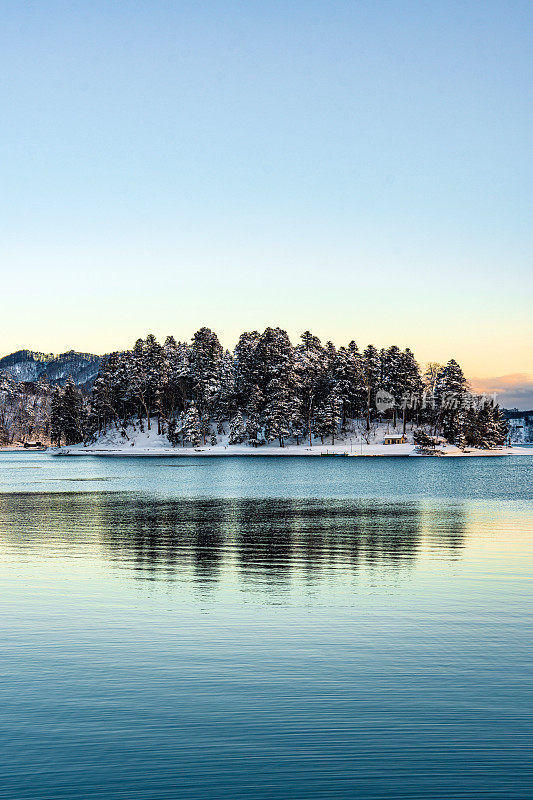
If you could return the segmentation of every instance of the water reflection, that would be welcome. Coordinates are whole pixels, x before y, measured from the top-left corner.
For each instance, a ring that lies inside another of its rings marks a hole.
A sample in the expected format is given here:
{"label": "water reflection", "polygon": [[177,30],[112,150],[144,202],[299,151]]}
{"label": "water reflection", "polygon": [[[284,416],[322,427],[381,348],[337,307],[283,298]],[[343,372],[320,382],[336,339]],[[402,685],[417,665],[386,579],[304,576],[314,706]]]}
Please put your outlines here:
{"label": "water reflection", "polygon": [[311,583],[317,576],[340,570],[354,574],[360,569],[402,571],[411,569],[419,556],[424,541],[430,549],[448,555],[460,553],[465,538],[466,510],[460,503],[432,504],[415,501],[391,502],[384,501],[301,499],[163,499],[113,492],[89,493],[2,495],[0,509],[0,536],[12,546],[25,549],[44,549],[66,553],[98,550],[98,555],[118,569],[129,569],[140,579],[163,580],[189,579],[206,587],[216,585],[223,573],[231,571],[242,585],[260,583],[266,588],[277,589],[295,579]]}
{"label": "water reflection", "polygon": [[271,499],[155,498],[143,492],[0,494],[0,543],[3,635],[0,657],[3,748],[0,769],[9,800],[76,797],[80,800],[139,798],[236,799],[386,797],[470,800],[486,796],[519,799],[530,796],[531,775],[525,754],[531,743],[526,731],[531,665],[531,509],[517,505],[450,500]]}

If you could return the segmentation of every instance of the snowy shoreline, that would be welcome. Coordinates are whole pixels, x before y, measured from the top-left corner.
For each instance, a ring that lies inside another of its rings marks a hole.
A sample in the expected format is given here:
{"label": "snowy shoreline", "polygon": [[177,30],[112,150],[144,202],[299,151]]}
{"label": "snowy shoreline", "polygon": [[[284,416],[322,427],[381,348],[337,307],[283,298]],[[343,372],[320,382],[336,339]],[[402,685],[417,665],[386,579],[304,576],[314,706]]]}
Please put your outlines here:
{"label": "snowy shoreline", "polygon": [[519,447],[504,447],[492,450],[470,449],[463,451],[449,444],[441,455],[436,456],[416,452],[413,444],[397,445],[361,444],[346,447],[346,443],[338,446],[316,446],[310,447],[298,446],[250,448],[237,445],[225,447],[216,446],[212,447],[208,446],[197,448],[134,448],[95,448],[79,446],[65,447],[47,451],[55,455],[64,457],[71,456],[121,457],[132,458],[193,458],[260,457],[273,458],[296,457],[342,457],[429,458],[441,457],[445,458],[521,456],[533,456],[533,448]]}
{"label": "snowy shoreline", "polygon": [[92,444],[65,445],[44,450],[11,446],[0,448],[0,452],[46,453],[56,456],[78,456],[144,458],[190,458],[259,457],[263,458],[304,457],[379,457],[393,458],[404,457],[430,458],[441,457],[491,457],[517,455],[533,455],[533,447],[517,445],[492,449],[478,449],[470,447],[463,451],[453,445],[443,443],[439,445],[440,454],[432,455],[416,452],[412,430],[406,430],[406,443],[384,444],[384,438],[397,434],[389,425],[381,424],[368,436],[355,431],[335,441],[334,445],[315,440],[311,446],[307,439],[298,445],[293,440],[281,448],[276,440],[255,448],[248,443],[230,444],[228,434],[221,435],[216,444],[201,444],[195,447],[173,446],[165,434],[157,432],[157,424],[152,424],[150,430],[140,430],[129,425],[125,431],[115,428],[108,431]]}
{"label": "snowy shoreline", "polygon": [[464,451],[449,445],[444,453],[436,455],[416,452],[414,445],[395,445],[391,446],[371,445],[356,446],[351,452],[344,447],[327,447],[317,446],[310,448],[288,446],[276,449],[265,447],[245,450],[236,446],[225,448],[209,447],[195,449],[189,448],[116,449],[106,448],[101,449],[79,446],[39,449],[30,449],[7,447],[0,447],[0,453],[11,454],[32,454],[39,453],[63,457],[87,456],[113,458],[226,458],[230,457],[273,458],[343,457],[420,458],[452,458],[522,456],[533,456],[533,449],[522,446],[504,447],[494,450],[471,449]]}
{"label": "snowy shoreline", "polygon": [[109,430],[95,442],[87,445],[80,444],[58,448],[54,453],[65,456],[88,455],[108,457],[148,457],[187,458],[208,457],[213,458],[236,457],[348,457],[470,457],[516,455],[533,455],[533,449],[513,447],[506,447],[490,450],[468,448],[464,451],[450,444],[442,445],[442,456],[426,456],[416,452],[412,430],[406,430],[407,442],[395,444],[384,444],[385,437],[400,433],[383,423],[366,436],[354,431],[336,440],[334,444],[314,440],[311,447],[308,439],[303,440],[297,445],[294,441],[285,443],[281,448],[276,440],[255,448],[248,443],[230,443],[228,434],[219,435],[216,445],[208,443],[185,447],[181,445],[173,447],[166,435],[157,431],[157,425],[152,424],[151,429],[142,431],[129,425],[124,437],[119,429]]}

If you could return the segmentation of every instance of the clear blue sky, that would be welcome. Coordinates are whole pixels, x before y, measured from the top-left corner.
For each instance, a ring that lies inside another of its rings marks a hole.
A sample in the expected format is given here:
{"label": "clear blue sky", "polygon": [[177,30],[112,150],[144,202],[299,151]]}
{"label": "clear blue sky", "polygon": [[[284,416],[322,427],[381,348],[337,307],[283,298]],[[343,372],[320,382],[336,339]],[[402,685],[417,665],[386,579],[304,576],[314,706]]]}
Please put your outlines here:
{"label": "clear blue sky", "polygon": [[1,260],[5,293],[0,328],[1,353],[24,347],[56,352],[69,348],[100,352],[129,346],[138,335],[172,333],[185,340],[204,323],[217,331],[224,344],[232,347],[240,331],[274,325],[285,327],[294,339],[308,327],[326,340],[411,346],[421,360],[457,358],[471,375],[488,376],[533,372],[532,340],[533,4],[529,2],[425,2],[308,0],[277,2],[8,2],[3,2],[0,36]]}

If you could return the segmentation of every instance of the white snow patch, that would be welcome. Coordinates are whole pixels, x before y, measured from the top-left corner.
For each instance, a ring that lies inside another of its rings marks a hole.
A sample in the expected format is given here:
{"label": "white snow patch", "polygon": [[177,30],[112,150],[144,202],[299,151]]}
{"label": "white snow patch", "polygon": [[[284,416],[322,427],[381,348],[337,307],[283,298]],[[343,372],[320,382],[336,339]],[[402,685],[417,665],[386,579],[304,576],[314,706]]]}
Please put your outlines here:
{"label": "white snow patch", "polygon": [[[255,448],[248,444],[228,444],[228,434],[219,437],[216,445],[202,444],[197,447],[173,447],[165,434],[159,435],[157,431],[157,420],[152,420],[150,432],[144,424],[144,431],[140,431],[138,426],[129,425],[126,429],[127,438],[122,436],[120,430],[113,428],[95,442],[89,445],[80,444],[56,449],[57,455],[92,455],[154,457],[161,456],[179,457],[224,456],[269,456],[276,457],[299,456],[345,456],[349,457],[372,456],[382,456],[425,457],[418,454],[412,440],[412,431],[409,426],[406,434],[409,441],[404,444],[383,445],[383,439],[386,434],[394,432],[390,425],[381,425],[377,427],[368,443],[355,431],[333,445],[315,440],[311,447],[308,440],[301,442],[298,446],[292,442],[282,448],[277,441]],[[483,450],[472,448],[463,451],[452,445],[446,445],[443,449],[443,457],[499,456],[506,455],[533,455],[533,449],[522,447],[503,447],[491,450]]]}

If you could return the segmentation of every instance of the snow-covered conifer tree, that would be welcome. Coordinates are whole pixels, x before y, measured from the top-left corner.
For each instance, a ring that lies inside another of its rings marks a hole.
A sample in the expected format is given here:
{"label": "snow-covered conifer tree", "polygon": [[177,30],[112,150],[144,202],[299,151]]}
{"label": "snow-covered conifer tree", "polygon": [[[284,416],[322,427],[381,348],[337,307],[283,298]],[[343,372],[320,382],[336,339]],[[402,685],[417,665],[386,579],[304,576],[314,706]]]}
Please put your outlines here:
{"label": "snow-covered conifer tree", "polygon": [[208,435],[210,434],[210,421],[208,416],[205,414],[200,417],[199,426],[199,432],[203,439],[203,443],[206,444]]}
{"label": "snow-covered conifer tree", "polygon": [[321,402],[316,412],[315,419],[315,431],[321,438],[322,443],[325,436],[331,436],[331,442],[334,446],[338,426],[342,418],[342,403],[338,395],[334,385],[327,396]]}
{"label": "snow-covered conifer tree", "polygon": [[240,411],[237,412],[230,422],[229,444],[240,444],[246,439],[246,424]]}
{"label": "snow-covered conifer tree", "polygon": [[258,446],[260,440],[259,437],[262,426],[261,419],[261,412],[260,410],[263,406],[263,399],[259,388],[255,386],[248,402],[247,411],[248,417],[246,423],[246,432],[249,443],[256,447]]}
{"label": "snow-covered conifer tree", "polygon": [[62,426],[66,444],[71,445],[83,441],[85,426],[85,411],[82,396],[71,377],[69,377],[62,393]]}
{"label": "snow-covered conifer tree", "polygon": [[64,427],[63,420],[62,392],[59,386],[56,386],[53,391],[51,402],[50,433],[50,437],[52,445],[60,446]]}
{"label": "snow-covered conifer tree", "polygon": [[234,414],[236,410],[235,371],[234,360],[232,355],[227,349],[223,355],[221,366],[219,390],[213,406],[213,413],[217,419],[226,420],[230,419]]}
{"label": "snow-covered conifer tree", "polygon": [[391,410],[392,414],[393,427],[396,428],[397,416],[397,410],[401,403],[402,397],[405,391],[405,387],[403,379],[402,354],[398,346],[393,345],[382,351],[381,362],[382,367],[381,382],[381,388],[385,391],[391,394],[394,399],[394,405]]}
{"label": "snow-covered conifer tree", "polygon": [[196,447],[201,443],[200,422],[200,417],[198,410],[194,404],[191,404],[184,415],[181,430],[183,438],[191,443],[192,447]]}
{"label": "snow-covered conifer tree", "polygon": [[245,408],[248,404],[253,393],[261,385],[261,377],[259,365],[258,352],[257,352],[260,339],[260,335],[258,331],[244,332],[240,337],[234,351],[234,378],[236,401],[240,408]]}
{"label": "snow-covered conifer tree", "polygon": [[212,415],[221,387],[221,375],[223,355],[223,349],[215,333],[205,326],[194,334],[189,353],[189,374],[194,402],[200,413]]}
{"label": "snow-covered conifer tree", "polygon": [[289,421],[291,414],[300,401],[297,391],[297,384],[294,360],[294,352],[287,333],[279,328],[267,328],[261,336],[257,349],[261,381],[260,388],[264,398],[263,417],[265,433],[269,440],[278,439],[280,446],[284,446],[284,441],[290,434],[290,428]]}
{"label": "snow-covered conifer tree", "polygon": [[402,397],[402,403],[403,433],[405,434],[408,415],[412,415],[419,412],[421,399],[422,385],[419,366],[411,350],[407,348],[400,354],[399,363],[399,381],[398,386],[403,388]]}
{"label": "snow-covered conifer tree", "polygon": [[62,390],[58,386],[54,391],[51,404],[51,441],[59,446],[63,437],[66,445],[71,445],[83,441],[86,415],[82,397],[73,380],[70,376]]}
{"label": "snow-covered conifer tree", "polygon": [[369,430],[372,411],[373,406],[375,402],[375,394],[379,386],[381,375],[381,361],[379,353],[374,345],[369,344],[363,353],[362,366],[362,371],[363,383],[366,393],[366,422],[367,430]]}
{"label": "snow-covered conifer tree", "polygon": [[464,434],[464,415],[459,416],[459,412],[464,409],[464,403],[468,388],[467,381],[461,368],[455,360],[451,359],[441,371],[437,377],[435,394],[436,398],[438,421],[444,435],[450,442],[455,443],[461,430]]}
{"label": "snow-covered conifer tree", "polygon": [[301,336],[302,343],[296,346],[294,353],[294,365],[295,383],[299,401],[299,409],[305,429],[305,434],[309,441],[309,445],[312,446],[312,437],[315,432],[315,416],[322,400],[328,390],[328,360],[325,350],[322,346],[319,338],[307,331]]}

